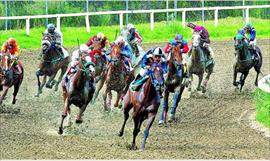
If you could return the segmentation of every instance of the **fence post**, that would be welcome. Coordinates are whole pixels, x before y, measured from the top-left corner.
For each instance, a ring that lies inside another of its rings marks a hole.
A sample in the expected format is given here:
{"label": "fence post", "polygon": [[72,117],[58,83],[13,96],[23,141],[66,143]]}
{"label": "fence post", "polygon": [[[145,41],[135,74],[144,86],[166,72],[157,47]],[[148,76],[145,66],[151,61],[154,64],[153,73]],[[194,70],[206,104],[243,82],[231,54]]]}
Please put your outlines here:
{"label": "fence post", "polygon": [[154,29],[154,12],[151,12],[150,15],[150,28],[152,32]]}
{"label": "fence post", "polygon": [[249,8],[246,8],[246,24],[249,20]]}
{"label": "fence post", "polygon": [[60,32],[61,25],[60,22],[61,24],[60,20],[60,16],[57,16],[57,28]]}
{"label": "fence post", "polygon": [[26,18],[26,34],[29,35],[30,35],[30,18]]}
{"label": "fence post", "polygon": [[119,16],[119,22],[120,24],[119,23],[120,27],[120,31],[123,27],[123,13],[120,13]]}
{"label": "fence post", "polygon": [[186,12],[185,9],[182,13],[182,27],[185,28],[185,22],[186,16]]}
{"label": "fence post", "polygon": [[85,16],[86,28],[86,32],[90,33],[90,27],[89,20],[89,16],[87,15]]}
{"label": "fence post", "polygon": [[214,24],[216,28],[218,25],[218,9],[215,9],[215,14],[214,12],[215,17],[215,21]]}

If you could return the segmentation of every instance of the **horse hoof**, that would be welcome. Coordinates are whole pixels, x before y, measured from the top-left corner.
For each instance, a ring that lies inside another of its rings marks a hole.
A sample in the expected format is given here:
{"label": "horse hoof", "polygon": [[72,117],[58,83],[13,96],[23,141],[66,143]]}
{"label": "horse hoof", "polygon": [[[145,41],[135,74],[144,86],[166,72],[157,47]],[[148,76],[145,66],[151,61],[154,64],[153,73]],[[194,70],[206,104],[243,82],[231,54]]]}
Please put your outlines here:
{"label": "horse hoof", "polygon": [[12,101],[12,104],[15,104],[16,103],[16,99]]}
{"label": "horse hoof", "polygon": [[137,146],[133,145],[131,145],[130,150],[137,150],[138,149]]}
{"label": "horse hoof", "polygon": [[158,124],[160,127],[164,125],[164,120],[160,120]]}
{"label": "horse hoof", "polygon": [[197,91],[201,91],[201,88],[196,88]]}
{"label": "horse hoof", "polygon": [[76,119],[75,123],[80,124],[84,121],[81,119]]}
{"label": "horse hoof", "polygon": [[204,87],[202,87],[202,93],[206,93],[206,88]]}
{"label": "horse hoof", "polygon": [[44,87],[51,89],[52,89],[52,86],[46,84],[46,86]]}
{"label": "horse hoof", "polygon": [[119,131],[118,136],[121,137],[123,136],[123,131]]}
{"label": "horse hoof", "polygon": [[63,130],[60,126],[59,129],[58,134],[61,135],[63,134]]}

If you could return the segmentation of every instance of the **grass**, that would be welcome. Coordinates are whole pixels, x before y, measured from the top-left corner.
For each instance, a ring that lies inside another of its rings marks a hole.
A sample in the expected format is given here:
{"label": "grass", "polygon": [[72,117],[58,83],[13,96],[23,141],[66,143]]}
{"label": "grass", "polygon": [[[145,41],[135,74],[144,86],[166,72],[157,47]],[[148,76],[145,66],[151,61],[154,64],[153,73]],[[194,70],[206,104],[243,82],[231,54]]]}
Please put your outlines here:
{"label": "grass", "polygon": [[267,93],[259,89],[256,89],[255,94],[256,111],[256,120],[261,123],[265,125],[266,127],[270,128],[270,95]]}
{"label": "grass", "polygon": [[[150,24],[139,24],[135,26],[141,34],[144,40],[143,42],[161,42],[168,41],[176,35],[174,34],[181,33],[189,42],[191,37],[192,32],[190,28],[182,28],[181,21],[173,21],[168,23],[164,22],[156,22],[154,27],[154,31],[150,31]],[[91,32],[87,34],[85,27],[68,27],[62,26],[61,31],[62,29],[64,40],[64,46],[69,47],[78,45],[77,38],[78,38],[80,43],[85,43],[92,36],[101,31],[107,36],[110,41],[113,41],[115,38],[116,30],[119,35],[119,25],[113,26],[91,26]],[[205,27],[209,30],[211,40],[230,40],[235,35],[237,30],[243,27],[242,18],[240,17],[233,18],[229,17],[224,19],[219,19],[217,28],[214,27],[214,20],[205,21]],[[46,29],[42,28],[32,28],[30,31],[30,36],[27,36],[25,30],[12,30],[6,31],[0,30],[0,42],[1,44],[10,37],[15,37],[18,41],[22,49],[23,48],[38,48],[40,47],[42,32]],[[252,22],[256,29],[258,38],[270,38],[270,24],[270,20],[256,19],[251,18],[251,22]],[[202,22],[194,22],[197,24],[202,25]]]}

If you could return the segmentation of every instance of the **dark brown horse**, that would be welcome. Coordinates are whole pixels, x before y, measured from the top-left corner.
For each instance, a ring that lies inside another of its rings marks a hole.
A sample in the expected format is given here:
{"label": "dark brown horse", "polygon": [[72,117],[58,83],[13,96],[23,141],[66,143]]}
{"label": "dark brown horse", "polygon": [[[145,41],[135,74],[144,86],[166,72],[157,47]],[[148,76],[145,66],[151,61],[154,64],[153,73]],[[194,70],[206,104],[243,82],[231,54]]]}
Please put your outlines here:
{"label": "dark brown horse", "polygon": [[62,85],[64,102],[64,110],[62,114],[61,121],[61,122],[58,133],[61,134],[63,133],[63,122],[67,115],[69,119],[68,122],[70,125],[70,108],[71,104],[73,104],[78,107],[79,107],[80,111],[79,114],[76,119],[76,123],[81,123],[83,122],[82,117],[85,110],[87,106],[91,100],[95,91],[94,82],[90,80],[93,79],[94,75],[94,64],[91,62],[83,64],[81,60],[78,64],[76,73],[70,78],[68,82],[65,82],[65,80],[62,81]]}
{"label": "dark brown horse", "polygon": [[[67,68],[70,61],[70,57],[69,56],[64,58],[62,54],[56,48],[55,43],[49,43],[54,41],[52,39],[49,35],[43,34],[42,45],[42,59],[40,65],[39,63],[39,68],[36,73],[37,78],[38,82],[38,90],[36,95],[34,96],[38,97],[42,92],[42,88],[44,87],[45,83],[47,88],[52,88],[54,84],[55,86],[55,91],[59,90],[58,89],[58,86]],[[54,79],[59,69],[61,69],[61,73],[58,79],[58,81],[55,81]],[[44,76],[43,79],[42,84],[40,81],[40,76]],[[46,83],[46,79],[48,75],[50,77],[47,83]]]}
{"label": "dark brown horse", "polygon": [[129,89],[126,94],[123,100],[124,120],[122,127],[119,132],[119,136],[123,136],[124,130],[125,125],[129,117],[129,112],[133,107],[133,119],[134,123],[133,136],[133,140],[131,144],[131,148],[132,150],[136,149],[136,142],[135,144],[136,137],[140,130],[142,123],[146,118],[147,120],[147,124],[144,133],[144,138],[141,146],[141,150],[144,150],[146,141],[148,137],[149,133],[149,130],[153,123],[156,115],[157,114],[160,103],[160,98],[159,93],[161,93],[164,84],[163,77],[162,67],[158,64],[155,63],[151,65],[150,74],[150,78],[147,79],[145,83],[139,91],[133,92]]}
{"label": "dark brown horse", "polygon": [[[248,43],[246,39],[246,38],[241,35],[237,35],[237,39],[235,36],[234,39],[234,44],[236,52],[236,60],[233,66],[234,70],[233,81],[233,85],[237,87],[240,91],[241,92],[243,87],[245,83],[245,81],[249,73],[249,71],[253,66],[257,74],[256,75],[255,81],[254,83],[256,87],[258,84],[258,77],[261,72],[262,62],[262,54],[260,49],[256,45],[256,50],[258,54],[258,60],[254,60],[252,57],[254,51],[251,51]],[[236,81],[237,75],[237,73],[241,73],[240,80],[238,81]]]}
{"label": "dark brown horse", "polygon": [[101,42],[97,42],[99,43],[95,43],[90,47],[91,51],[98,51],[93,53],[95,53],[94,56],[96,64],[95,65],[95,83],[97,84],[97,88],[96,88],[94,96],[92,100],[92,103],[95,103],[96,98],[98,97],[99,93],[103,86],[105,81],[105,77],[106,67],[107,62],[105,56],[103,56],[99,49],[101,48]]}
{"label": "dark brown horse", "polygon": [[18,74],[16,74],[16,70],[13,64],[15,61],[16,60],[12,60],[10,54],[9,54],[6,53],[1,56],[0,73],[0,90],[4,92],[2,94],[0,97],[0,105],[1,105],[10,87],[14,86],[14,88],[12,104],[15,104],[16,102],[16,97],[19,90],[21,84],[23,80],[24,72],[22,62],[18,60],[17,61],[18,64],[22,70],[22,73]]}
{"label": "dark brown horse", "polygon": [[180,100],[185,87],[182,83],[183,77],[183,71],[182,56],[181,54],[179,45],[173,47],[168,56],[169,57],[167,78],[165,82],[164,96],[163,105],[162,111],[159,123],[161,125],[165,123],[166,125],[166,121],[168,109],[168,101],[169,95],[170,93],[174,93],[173,98],[173,103],[171,109],[171,114],[169,120],[169,121],[173,121],[175,119],[175,115],[176,109]]}
{"label": "dark brown horse", "polygon": [[118,107],[119,105],[120,98],[125,94],[125,89],[127,90],[126,86],[127,87],[128,87],[130,82],[129,80],[129,76],[127,73],[124,63],[124,59],[120,52],[120,48],[118,45],[114,45],[111,50],[110,57],[111,57],[111,61],[108,65],[108,68],[106,73],[105,86],[105,91],[103,95],[104,105],[104,110],[106,111],[110,108],[111,104],[112,95],[112,91],[116,91],[117,93],[117,97],[115,102],[114,107]]}

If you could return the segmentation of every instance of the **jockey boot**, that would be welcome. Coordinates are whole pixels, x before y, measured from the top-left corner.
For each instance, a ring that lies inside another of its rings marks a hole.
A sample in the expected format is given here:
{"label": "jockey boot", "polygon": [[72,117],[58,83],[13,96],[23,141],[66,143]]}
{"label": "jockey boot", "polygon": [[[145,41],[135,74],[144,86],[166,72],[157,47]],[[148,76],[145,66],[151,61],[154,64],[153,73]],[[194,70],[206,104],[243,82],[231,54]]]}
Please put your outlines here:
{"label": "jockey boot", "polygon": [[19,75],[22,74],[22,70],[20,66],[18,65],[16,65],[15,68],[16,69],[18,70],[15,70],[15,74]]}
{"label": "jockey boot", "polygon": [[209,60],[212,59],[213,59],[214,53],[211,47],[210,46],[209,44],[206,49],[207,49],[209,56]]}

